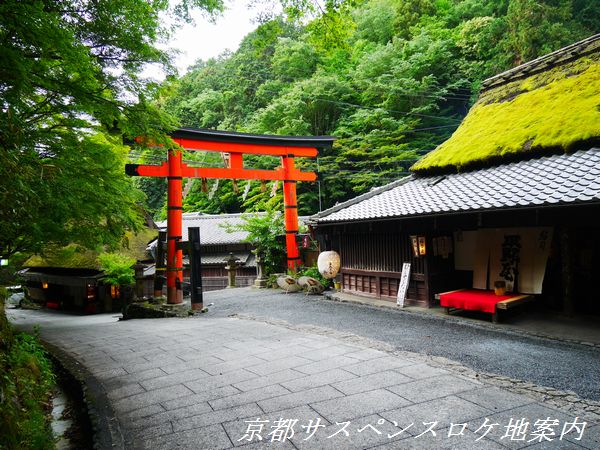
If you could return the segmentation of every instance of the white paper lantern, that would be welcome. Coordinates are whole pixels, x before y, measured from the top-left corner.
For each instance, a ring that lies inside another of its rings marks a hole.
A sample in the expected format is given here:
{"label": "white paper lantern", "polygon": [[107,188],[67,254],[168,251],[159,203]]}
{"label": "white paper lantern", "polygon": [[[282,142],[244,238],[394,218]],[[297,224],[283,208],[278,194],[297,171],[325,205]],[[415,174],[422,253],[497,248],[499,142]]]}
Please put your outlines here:
{"label": "white paper lantern", "polygon": [[334,278],[337,274],[340,268],[340,256],[337,252],[333,251],[326,251],[319,254],[317,262],[317,266],[319,271],[324,278],[330,279]]}

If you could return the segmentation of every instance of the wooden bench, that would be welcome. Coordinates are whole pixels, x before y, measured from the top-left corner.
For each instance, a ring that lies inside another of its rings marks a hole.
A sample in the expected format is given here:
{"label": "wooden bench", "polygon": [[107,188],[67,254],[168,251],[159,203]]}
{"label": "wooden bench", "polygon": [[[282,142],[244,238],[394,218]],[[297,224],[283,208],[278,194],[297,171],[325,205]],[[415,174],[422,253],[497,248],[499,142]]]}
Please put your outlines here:
{"label": "wooden bench", "polygon": [[515,293],[502,296],[496,296],[493,291],[469,289],[461,289],[442,293],[435,294],[435,298],[440,300],[440,305],[446,308],[446,314],[450,314],[451,309],[460,310],[479,311],[492,313],[492,323],[498,323],[498,310],[506,310],[530,301],[534,299],[533,295]]}

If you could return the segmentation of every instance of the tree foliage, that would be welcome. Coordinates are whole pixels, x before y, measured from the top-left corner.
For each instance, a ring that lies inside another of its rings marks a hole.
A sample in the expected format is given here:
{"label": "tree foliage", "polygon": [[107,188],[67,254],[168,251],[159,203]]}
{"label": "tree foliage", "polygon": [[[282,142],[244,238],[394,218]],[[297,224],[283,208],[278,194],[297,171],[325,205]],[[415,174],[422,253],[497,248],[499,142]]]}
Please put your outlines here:
{"label": "tree foliage", "polygon": [[266,213],[251,213],[241,216],[244,223],[237,225],[226,225],[225,228],[228,232],[240,231],[244,231],[248,233],[247,237],[245,241],[251,244],[254,248],[256,253],[263,259],[266,275],[269,275],[278,271],[284,266],[285,257],[283,235],[284,225],[282,212],[271,209],[267,209]]}
{"label": "tree foliage", "polygon": [[[310,135],[331,134],[338,138],[333,149],[322,151],[318,160],[297,161],[300,168],[320,171],[320,184],[298,183],[300,214],[311,214],[377,186],[404,176],[413,162],[448,138],[465,116],[476,96],[483,79],[588,36],[600,29],[600,7],[597,2],[578,0],[380,0],[344,1],[282,0],[285,15],[264,22],[244,39],[238,51],[207,61],[198,62],[196,68],[169,86],[170,92],[163,104],[166,110],[179,118],[183,125],[260,133]],[[232,191],[231,183],[221,183],[212,196],[197,190],[185,204],[186,210],[238,212],[281,197],[270,197],[270,188],[261,193],[259,183],[255,182],[246,198]],[[273,167],[272,161],[252,160],[254,167]]]}
{"label": "tree foliage", "polygon": [[106,284],[117,286],[124,286],[133,284],[135,281],[134,271],[133,266],[136,262],[135,258],[130,257],[117,253],[103,253],[98,256],[100,267],[105,276],[103,280]]}
{"label": "tree foliage", "polygon": [[[120,136],[153,135],[157,137],[175,124],[174,120],[154,106],[153,100],[158,94],[158,85],[142,75],[144,67],[150,63],[161,65],[172,73],[168,54],[156,46],[168,32],[161,24],[161,13],[169,13],[170,3],[162,0],[143,1],[129,0],[47,0],[27,1],[10,0],[0,2],[0,205],[0,255],[7,256],[18,251],[37,251],[50,241],[76,241],[88,246],[117,241],[125,229],[136,229],[140,216],[136,205],[140,199],[123,173],[124,153]],[[221,7],[221,0],[184,0],[173,6],[183,16],[195,5],[211,12]]]}

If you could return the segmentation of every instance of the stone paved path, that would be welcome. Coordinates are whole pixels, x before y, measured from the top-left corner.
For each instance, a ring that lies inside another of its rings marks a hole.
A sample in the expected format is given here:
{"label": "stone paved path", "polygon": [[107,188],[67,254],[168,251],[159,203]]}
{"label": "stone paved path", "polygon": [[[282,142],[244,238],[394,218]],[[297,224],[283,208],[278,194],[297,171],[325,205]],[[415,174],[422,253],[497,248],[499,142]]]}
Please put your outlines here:
{"label": "stone paved path", "polygon": [[[117,415],[124,447],[128,449],[223,449],[227,448],[328,449],[356,448],[401,449],[458,448],[462,449],[541,448],[600,448],[600,426],[588,421],[580,441],[575,431],[559,439],[565,424],[576,420],[572,415],[524,395],[519,395],[426,363],[421,356],[414,354],[398,356],[338,336],[306,332],[253,320],[201,316],[195,318],[118,321],[113,315],[71,316],[49,311],[8,310],[9,316],[18,327],[27,328],[40,323],[42,339],[61,348],[85,366],[99,381]],[[522,441],[504,437],[510,423],[521,419],[530,423]],[[540,428],[535,422],[548,419],[559,423],[550,427],[552,441],[537,442]],[[282,419],[293,426],[294,435],[281,442],[274,439],[285,437]],[[262,439],[248,440],[252,420]],[[496,424],[484,435],[487,425]]]}
{"label": "stone paved path", "polygon": [[205,294],[206,303],[215,303],[209,309],[208,315],[212,317],[228,317],[232,315],[241,315],[281,320],[293,323],[334,329],[342,333],[349,333],[384,342],[395,349],[445,358],[459,363],[479,373],[491,373],[522,381],[563,391],[573,391],[581,398],[600,402],[600,348],[578,345],[547,339],[542,339],[507,330],[502,323],[498,325],[491,325],[489,315],[484,314],[477,320],[466,321],[454,316],[436,317],[429,314],[414,314],[401,309],[386,309],[324,300],[320,297],[302,294],[284,294],[279,290],[259,290],[247,288],[235,289],[235,296],[229,290],[213,291]]}

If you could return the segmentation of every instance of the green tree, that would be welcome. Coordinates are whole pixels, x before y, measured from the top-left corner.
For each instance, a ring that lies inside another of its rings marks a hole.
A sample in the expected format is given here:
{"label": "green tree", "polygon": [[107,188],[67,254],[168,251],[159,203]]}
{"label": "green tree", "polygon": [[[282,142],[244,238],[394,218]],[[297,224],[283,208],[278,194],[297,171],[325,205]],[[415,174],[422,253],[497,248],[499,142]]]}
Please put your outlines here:
{"label": "green tree", "polygon": [[167,52],[158,49],[156,45],[168,35],[161,14],[170,12],[186,18],[190,7],[197,7],[214,12],[223,6],[220,0],[183,0],[170,9],[170,3],[162,0],[143,1],[129,0],[44,0],[30,1],[8,0],[0,3],[0,186],[1,222],[0,255],[7,256],[17,251],[37,251],[48,241],[72,240],[90,246],[117,240],[126,228],[135,228],[139,222],[135,206],[136,196],[124,178],[122,148],[118,142],[122,133],[132,138],[141,134],[153,135],[160,143],[160,134],[176,123],[151,103],[158,93],[156,84],[141,75],[147,63],[157,63],[173,73]]}
{"label": "green tree", "polygon": [[0,253],[7,256],[19,252],[37,252],[50,242],[62,245],[75,241],[93,249],[106,243],[115,243],[121,239],[125,228],[137,230],[142,218],[140,204],[143,200],[141,193],[132,187],[132,180],[124,175],[124,166],[129,149],[120,143],[120,139],[100,132],[72,142],[63,139],[70,151],[62,151],[58,154],[41,154],[33,150],[22,149],[19,154],[8,152],[0,154],[0,190],[3,200],[0,212]]}
{"label": "green tree", "polygon": [[[568,44],[587,36],[573,18],[573,0],[512,0],[508,8],[506,17],[507,31],[505,42],[507,53],[514,54],[513,65],[517,65],[552,51],[557,48]],[[595,25],[599,25],[597,16]]]}
{"label": "green tree", "polygon": [[289,38],[284,38],[279,41],[276,47],[272,60],[272,69],[275,76],[287,81],[292,81],[307,78],[315,71],[318,61],[318,56],[313,46],[308,43],[300,41],[296,41]]}
{"label": "green tree", "polygon": [[280,211],[269,209],[265,213],[251,213],[241,216],[244,223],[237,225],[226,225],[225,228],[228,232],[243,231],[248,233],[245,241],[249,243],[254,247],[257,254],[261,255],[264,261],[266,274],[267,275],[277,272],[284,266],[285,256],[284,225],[283,215]]}
{"label": "green tree", "polygon": [[103,279],[107,284],[115,286],[125,286],[133,284],[135,281],[134,271],[133,266],[136,262],[135,258],[128,257],[117,253],[103,253],[98,256],[101,270],[106,274]]}

